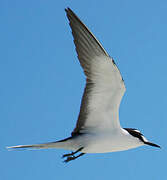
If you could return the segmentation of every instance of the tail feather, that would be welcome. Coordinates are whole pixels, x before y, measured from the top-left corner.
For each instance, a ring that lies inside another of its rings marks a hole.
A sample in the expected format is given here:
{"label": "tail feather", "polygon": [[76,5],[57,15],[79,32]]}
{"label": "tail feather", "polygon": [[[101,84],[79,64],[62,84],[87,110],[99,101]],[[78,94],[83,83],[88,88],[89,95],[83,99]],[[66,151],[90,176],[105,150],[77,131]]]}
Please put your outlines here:
{"label": "tail feather", "polygon": [[52,143],[39,144],[25,145],[20,145],[7,147],[7,149],[45,149],[52,148],[56,148],[56,142],[50,142]]}
{"label": "tail feather", "polygon": [[51,148],[64,149],[70,150],[74,150],[77,149],[73,147],[73,144],[71,140],[71,138],[68,138],[66,139],[54,142],[44,143],[40,144],[24,145],[10,146],[6,148],[10,150],[14,149],[12,150],[17,149],[49,149]]}

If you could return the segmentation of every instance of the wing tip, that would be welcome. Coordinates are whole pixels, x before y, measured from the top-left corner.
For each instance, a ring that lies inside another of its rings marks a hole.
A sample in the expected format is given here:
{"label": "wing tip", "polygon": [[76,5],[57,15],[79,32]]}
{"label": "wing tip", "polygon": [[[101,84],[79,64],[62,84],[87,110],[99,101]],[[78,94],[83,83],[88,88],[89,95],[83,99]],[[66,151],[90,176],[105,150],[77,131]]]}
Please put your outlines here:
{"label": "wing tip", "polygon": [[68,14],[74,14],[74,13],[68,6],[66,9],[65,7],[65,12]]}

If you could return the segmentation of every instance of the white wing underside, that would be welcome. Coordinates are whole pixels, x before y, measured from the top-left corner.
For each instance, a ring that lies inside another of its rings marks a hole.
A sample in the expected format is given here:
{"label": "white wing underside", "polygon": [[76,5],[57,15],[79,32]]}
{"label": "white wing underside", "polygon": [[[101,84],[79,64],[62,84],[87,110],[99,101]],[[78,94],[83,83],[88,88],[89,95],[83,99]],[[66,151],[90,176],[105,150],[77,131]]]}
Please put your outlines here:
{"label": "white wing underside", "polygon": [[80,112],[76,126],[72,134],[86,132],[100,131],[104,131],[114,129],[120,127],[119,118],[119,108],[122,97],[124,95],[125,89],[124,83],[120,74],[119,70],[112,59],[111,59],[107,53],[96,38],[73,12],[68,8],[66,10],[73,36],[79,61],[82,67],[87,78],[86,85],[81,105]]}
{"label": "white wing underside", "polygon": [[90,78],[93,83],[89,93],[89,98],[87,101],[88,110],[88,114],[86,117],[84,124],[81,128],[80,132],[87,130],[91,130],[95,129],[95,131],[102,130],[106,131],[108,129],[118,128],[120,126],[119,119],[119,110],[120,102],[125,91],[125,89],[123,85],[122,77],[120,75],[119,71],[110,58],[106,56],[99,56],[91,60],[91,74],[89,78]]}

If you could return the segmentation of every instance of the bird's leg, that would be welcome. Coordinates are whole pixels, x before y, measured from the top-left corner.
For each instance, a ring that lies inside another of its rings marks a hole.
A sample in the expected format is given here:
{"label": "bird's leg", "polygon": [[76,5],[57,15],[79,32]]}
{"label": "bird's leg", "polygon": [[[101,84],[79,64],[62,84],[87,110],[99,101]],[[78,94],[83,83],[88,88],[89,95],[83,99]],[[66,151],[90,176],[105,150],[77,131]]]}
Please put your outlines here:
{"label": "bird's leg", "polygon": [[77,156],[68,156],[66,160],[64,162],[66,163],[72,160],[74,160],[81,156],[82,156],[86,153],[81,153]]}
{"label": "bird's leg", "polygon": [[82,150],[84,148],[82,147],[77,150],[71,153],[65,154],[62,156],[62,158],[71,156],[75,156],[73,155],[75,154]]}
{"label": "bird's leg", "polygon": [[67,157],[67,159],[63,162],[67,162],[66,163],[72,160],[74,160],[79,157],[85,154],[86,153],[81,153],[77,156],[75,156],[73,155],[81,151],[84,147],[82,147],[77,150],[73,152],[68,154],[65,154],[64,153],[63,158]]}

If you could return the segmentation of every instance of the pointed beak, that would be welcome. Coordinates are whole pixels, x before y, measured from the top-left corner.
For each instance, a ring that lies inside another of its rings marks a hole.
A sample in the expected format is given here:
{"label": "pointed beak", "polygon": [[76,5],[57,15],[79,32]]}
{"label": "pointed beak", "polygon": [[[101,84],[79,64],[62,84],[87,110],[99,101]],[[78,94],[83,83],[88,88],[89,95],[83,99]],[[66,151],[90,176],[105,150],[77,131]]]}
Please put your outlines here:
{"label": "pointed beak", "polygon": [[144,144],[156,147],[161,148],[159,145],[149,142],[144,142]]}

